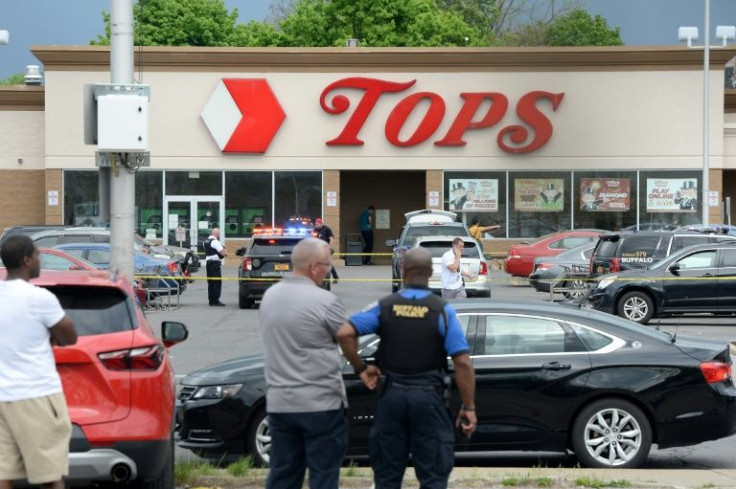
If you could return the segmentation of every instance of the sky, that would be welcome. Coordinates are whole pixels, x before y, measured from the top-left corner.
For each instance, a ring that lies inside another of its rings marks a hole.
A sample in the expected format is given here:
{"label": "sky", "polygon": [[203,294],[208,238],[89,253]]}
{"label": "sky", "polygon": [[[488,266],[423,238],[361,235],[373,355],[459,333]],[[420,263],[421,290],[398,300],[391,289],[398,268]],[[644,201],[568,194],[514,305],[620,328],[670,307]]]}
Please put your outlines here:
{"label": "sky", "polygon": [[[33,45],[85,45],[105,31],[101,11],[111,11],[111,0],[0,0],[0,30],[10,31],[10,44],[0,46],[0,79],[15,73],[23,72],[27,64],[40,64],[28,49]],[[591,13],[600,15],[606,19],[611,26],[620,28],[623,41],[627,45],[678,45],[677,30],[679,26],[698,26],[702,43],[704,22],[705,0],[578,0],[579,4]],[[240,22],[253,20],[262,21],[268,16],[270,0],[224,0],[228,8],[238,8]],[[711,0],[711,39],[715,43],[715,25],[736,25],[736,0]]]}

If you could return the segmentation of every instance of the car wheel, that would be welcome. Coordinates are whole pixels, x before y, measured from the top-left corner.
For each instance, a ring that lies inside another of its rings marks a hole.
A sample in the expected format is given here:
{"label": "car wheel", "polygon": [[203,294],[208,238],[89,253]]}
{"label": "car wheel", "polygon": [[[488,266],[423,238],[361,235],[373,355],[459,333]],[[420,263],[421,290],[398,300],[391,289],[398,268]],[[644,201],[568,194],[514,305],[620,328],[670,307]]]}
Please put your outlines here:
{"label": "car wheel", "polygon": [[579,280],[574,280],[569,283],[568,286],[570,290],[566,291],[563,295],[568,299],[573,300],[578,300],[584,298],[587,293],[587,285],[585,281],[577,279]]}
{"label": "car wheel", "polygon": [[649,295],[641,291],[634,291],[624,294],[618,302],[617,311],[619,316],[641,324],[646,324],[652,317],[654,313],[654,304]]}
{"label": "car wheel", "polygon": [[133,481],[128,485],[132,489],[174,489],[174,439],[172,434],[169,445],[169,449],[163,469],[160,475],[156,479],[148,481],[140,480]]}
{"label": "car wheel", "polygon": [[255,465],[260,466],[268,466],[270,458],[271,446],[271,437],[267,415],[265,409],[261,408],[253,415],[247,432],[245,445],[246,451],[250,454]]}
{"label": "car wheel", "polygon": [[243,295],[239,295],[239,308],[242,309],[248,309],[252,308],[255,302],[253,299],[250,299]]}
{"label": "car wheel", "polygon": [[652,435],[649,421],[642,411],[630,402],[618,399],[602,399],[587,406],[579,414],[573,426],[572,443],[576,455],[583,466],[593,468],[634,468],[640,466],[645,460],[650,450],[652,442]]}

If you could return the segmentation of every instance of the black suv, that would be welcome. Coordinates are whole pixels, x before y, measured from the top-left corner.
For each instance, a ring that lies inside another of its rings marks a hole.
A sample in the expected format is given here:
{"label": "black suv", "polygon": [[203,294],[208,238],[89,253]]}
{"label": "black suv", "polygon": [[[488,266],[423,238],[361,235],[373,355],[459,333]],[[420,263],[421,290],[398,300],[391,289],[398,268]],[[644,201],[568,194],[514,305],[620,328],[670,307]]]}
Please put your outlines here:
{"label": "black suv", "polygon": [[592,277],[633,269],[644,269],[677,251],[690,246],[728,241],[733,241],[736,237],[732,236],[694,232],[669,232],[646,231],[642,232],[621,232],[601,235],[590,259],[590,272]]}
{"label": "black suv", "polygon": [[645,270],[631,270],[602,276],[589,296],[590,303],[596,309],[623,317],[642,324],[647,323],[651,318],[675,315],[709,313],[719,315],[731,315],[736,312],[736,241],[711,243],[689,247],[676,252]]}
{"label": "black suv", "polygon": [[[298,242],[307,237],[311,236],[308,229],[301,229],[295,234],[283,234],[279,231],[270,232],[269,230],[261,234],[254,235],[249,244],[236,251],[236,255],[244,257],[239,266],[239,308],[246,309],[253,307],[257,299],[261,299],[267,289],[291,271],[291,253]],[[323,288],[330,290],[329,274],[323,282]]]}
{"label": "black suv", "polygon": [[463,222],[454,222],[457,216],[454,212],[425,209],[405,213],[406,222],[398,239],[385,241],[386,247],[393,247],[392,268],[392,291],[396,292],[401,288],[402,280],[401,275],[404,253],[413,246],[417,238],[440,236],[465,237],[470,236],[469,231]]}

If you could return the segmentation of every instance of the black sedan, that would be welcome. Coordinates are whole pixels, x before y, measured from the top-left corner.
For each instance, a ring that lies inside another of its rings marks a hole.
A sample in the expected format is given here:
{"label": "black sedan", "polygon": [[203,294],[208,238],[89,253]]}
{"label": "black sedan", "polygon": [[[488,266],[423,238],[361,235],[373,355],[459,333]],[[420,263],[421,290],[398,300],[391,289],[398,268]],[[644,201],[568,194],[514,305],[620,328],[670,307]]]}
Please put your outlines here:
{"label": "black sedan", "polygon": [[[533,270],[529,277],[530,285],[540,292],[545,292],[549,293],[551,284],[566,276],[567,272],[574,271],[574,268],[588,270],[590,265],[590,259],[597,242],[584,244],[570,249],[558,255],[549,257],[538,257],[534,259]],[[570,289],[563,294],[569,299],[580,299],[587,293],[587,280],[580,278],[576,280],[570,280],[566,287]]]}
{"label": "black sedan", "polygon": [[692,246],[679,251],[656,263],[647,269],[630,270],[601,276],[598,283],[589,296],[590,304],[596,309],[616,315],[644,324],[654,317],[705,313],[730,315],[736,312],[736,246],[731,241]]}
{"label": "black sedan", "polygon": [[[670,335],[603,313],[539,301],[501,302],[481,299],[454,303],[469,342],[476,371],[476,400],[478,428],[469,443],[459,439],[459,448],[465,451],[509,450],[574,452],[584,467],[635,467],[643,463],[654,443],[661,448],[691,445],[728,436],[736,432],[736,387],[731,376],[732,361],[727,343]],[[268,463],[270,444],[269,426],[265,411],[263,355],[251,355],[195,371],[184,378],[178,406],[178,445],[205,457],[219,460],[252,454],[256,462]],[[347,363],[342,373],[349,396],[349,456],[366,455],[377,394],[364,388]],[[361,356],[371,357],[377,348],[378,338],[370,336],[361,343]],[[450,396],[451,412],[457,412],[460,401],[455,389]]]}

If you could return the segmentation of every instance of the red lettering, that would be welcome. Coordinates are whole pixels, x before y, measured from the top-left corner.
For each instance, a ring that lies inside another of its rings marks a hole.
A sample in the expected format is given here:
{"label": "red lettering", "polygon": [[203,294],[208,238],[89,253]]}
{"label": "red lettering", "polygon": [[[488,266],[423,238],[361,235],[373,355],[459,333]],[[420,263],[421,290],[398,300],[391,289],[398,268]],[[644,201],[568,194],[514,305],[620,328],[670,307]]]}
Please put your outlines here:
{"label": "red lettering", "polygon": [[[392,111],[387,120],[385,128],[385,134],[388,141],[395,146],[404,147],[413,146],[425,141],[435,132],[441,123],[445,113],[445,103],[439,95],[429,92],[421,92],[405,97]],[[402,142],[399,138],[399,133],[407,119],[419,102],[424,99],[429,99],[430,105],[426,114],[415,131],[408,140]]]}
{"label": "red lettering", "polygon": [[517,105],[516,112],[520,119],[531,127],[535,132],[534,138],[528,145],[517,147],[512,147],[505,144],[503,138],[508,135],[511,142],[518,145],[524,143],[529,138],[529,132],[527,128],[521,125],[511,125],[501,130],[497,137],[497,142],[500,148],[509,153],[518,154],[533,152],[546,144],[552,136],[553,128],[549,120],[536,106],[537,99],[546,99],[552,102],[553,112],[557,109],[565,93],[553,93],[541,91],[533,91],[522,96]]}
{"label": "red lettering", "polygon": [[416,80],[404,83],[400,83],[361,77],[354,77],[340,80],[329,85],[321,94],[320,103],[322,109],[331,114],[339,114],[345,112],[350,106],[350,101],[345,95],[337,95],[331,101],[331,107],[328,103],[327,97],[332,90],[344,88],[364,90],[365,92],[352,115],[338,137],[325,143],[329,145],[363,145],[364,141],[358,138],[358,134],[381,95],[385,93],[401,92],[415,84]]}
{"label": "red lettering", "polygon": [[[496,124],[502,119],[506,112],[508,107],[508,99],[502,93],[461,93],[460,95],[465,101],[461,109],[444,138],[433,143],[438,146],[463,146],[467,144],[462,138],[465,132],[470,129],[477,129],[490,127]],[[480,121],[474,122],[473,118],[484,100],[489,100],[491,104],[485,115]]]}

